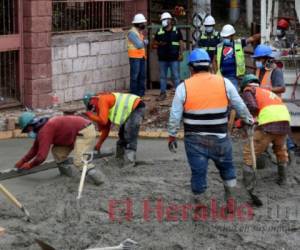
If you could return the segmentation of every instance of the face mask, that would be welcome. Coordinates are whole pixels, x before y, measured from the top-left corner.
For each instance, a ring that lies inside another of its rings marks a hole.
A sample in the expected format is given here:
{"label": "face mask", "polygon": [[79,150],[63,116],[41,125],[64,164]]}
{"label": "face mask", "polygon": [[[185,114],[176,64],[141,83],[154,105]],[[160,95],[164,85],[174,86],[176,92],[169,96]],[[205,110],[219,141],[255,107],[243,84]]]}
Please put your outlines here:
{"label": "face mask", "polygon": [[279,29],[277,29],[276,32],[276,36],[278,37],[282,37],[286,34],[285,33],[283,30]]}
{"label": "face mask", "polygon": [[224,38],[223,40],[223,44],[229,46],[232,44],[231,39],[227,38]]}
{"label": "face mask", "polygon": [[260,61],[256,61],[255,64],[256,64],[256,68],[260,69],[264,68],[264,66],[262,62]]}
{"label": "face mask", "polygon": [[34,131],[30,131],[28,134],[28,137],[32,139],[35,139],[37,135]]}
{"label": "face mask", "polygon": [[205,27],[206,34],[207,33],[212,33],[214,29],[214,27],[212,26],[209,26]]}
{"label": "face mask", "polygon": [[162,20],[162,25],[163,27],[167,27],[169,23],[170,22],[166,19],[164,20]]}

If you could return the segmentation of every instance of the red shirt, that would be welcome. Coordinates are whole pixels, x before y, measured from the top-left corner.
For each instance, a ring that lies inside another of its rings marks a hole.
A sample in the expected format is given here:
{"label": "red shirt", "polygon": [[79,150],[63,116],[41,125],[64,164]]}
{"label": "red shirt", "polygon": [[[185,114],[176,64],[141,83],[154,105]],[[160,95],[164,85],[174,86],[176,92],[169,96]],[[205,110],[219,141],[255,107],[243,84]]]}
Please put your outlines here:
{"label": "red shirt", "polygon": [[41,164],[47,157],[50,149],[52,145],[59,146],[66,146],[73,147],[77,136],[78,132],[87,126],[91,122],[83,117],[77,116],[71,116],[57,116],[49,119],[46,124],[42,127],[38,133],[34,143],[32,147],[26,155],[24,156],[23,161],[26,162],[30,161],[34,157],[36,158],[30,163],[33,167]]}

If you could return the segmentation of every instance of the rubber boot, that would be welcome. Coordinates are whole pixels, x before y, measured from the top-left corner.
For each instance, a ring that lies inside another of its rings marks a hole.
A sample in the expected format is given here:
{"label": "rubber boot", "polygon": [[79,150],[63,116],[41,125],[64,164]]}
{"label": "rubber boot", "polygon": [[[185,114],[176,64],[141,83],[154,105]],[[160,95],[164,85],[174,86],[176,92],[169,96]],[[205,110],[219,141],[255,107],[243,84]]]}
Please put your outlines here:
{"label": "rubber boot", "polygon": [[287,164],[285,163],[279,163],[278,166],[278,175],[277,184],[280,185],[286,185],[287,183],[287,173],[286,175],[287,168]]}
{"label": "rubber boot", "polygon": [[125,151],[124,147],[118,144],[116,146],[116,159],[118,159],[122,160],[124,156]]}
{"label": "rubber boot", "polygon": [[256,184],[256,179],[254,170],[253,170],[252,166],[247,166],[246,164],[243,168],[243,183],[245,187],[248,191],[253,190]]}
{"label": "rubber boot", "polygon": [[74,173],[72,169],[73,165],[69,159],[63,162],[59,163],[57,163],[60,174],[68,177],[72,177]]}
{"label": "rubber boot", "polygon": [[136,151],[132,150],[127,150],[126,148],[125,152],[124,161],[124,167],[134,167],[136,164]]}
{"label": "rubber boot", "polygon": [[95,168],[92,168],[87,171],[86,179],[87,181],[88,182],[97,186],[98,186],[104,183],[104,177],[103,173],[99,170]]}
{"label": "rubber boot", "polygon": [[225,195],[224,194],[225,201],[227,205],[227,212],[230,213],[234,213],[235,209],[236,197],[236,187],[231,187],[224,185]]}

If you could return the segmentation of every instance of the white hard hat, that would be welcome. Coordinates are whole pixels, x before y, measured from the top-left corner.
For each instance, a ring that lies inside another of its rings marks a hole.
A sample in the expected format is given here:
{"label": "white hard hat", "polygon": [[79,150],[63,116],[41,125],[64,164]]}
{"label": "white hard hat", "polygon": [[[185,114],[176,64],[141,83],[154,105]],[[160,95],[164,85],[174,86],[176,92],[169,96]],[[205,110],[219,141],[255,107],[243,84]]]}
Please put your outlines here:
{"label": "white hard hat", "polygon": [[165,12],[161,15],[161,19],[159,20],[168,19],[172,19],[172,17],[170,13],[166,12]]}
{"label": "white hard hat", "polygon": [[220,32],[221,37],[228,37],[236,33],[236,32],[233,26],[229,24],[225,24],[227,25],[223,26],[221,33]]}
{"label": "white hard hat", "polygon": [[204,21],[204,25],[206,26],[215,25],[215,19],[210,15],[206,17]]}
{"label": "white hard hat", "polygon": [[132,23],[134,24],[143,23],[147,22],[147,21],[144,15],[140,13],[138,14],[136,14],[133,19]]}

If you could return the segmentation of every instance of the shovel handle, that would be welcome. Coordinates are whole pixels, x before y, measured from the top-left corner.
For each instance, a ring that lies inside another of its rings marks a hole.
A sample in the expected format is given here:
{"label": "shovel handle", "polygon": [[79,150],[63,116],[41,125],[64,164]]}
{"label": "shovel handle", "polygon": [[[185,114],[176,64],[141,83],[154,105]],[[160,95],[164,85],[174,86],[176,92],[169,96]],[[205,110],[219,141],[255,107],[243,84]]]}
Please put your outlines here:
{"label": "shovel handle", "polygon": [[87,166],[88,168],[87,164],[84,164],[82,171],[81,177],[79,185],[78,192],[77,200],[79,200],[81,197],[83,189],[85,179],[87,170]]}
{"label": "shovel handle", "polygon": [[12,203],[20,209],[24,208],[23,207],[23,205],[17,200],[15,196],[11,193],[1,184],[0,185],[0,190]]}
{"label": "shovel handle", "polygon": [[248,135],[249,139],[250,147],[252,162],[253,163],[252,166],[254,171],[256,171],[256,157],[254,143],[254,128],[253,126],[249,128]]}

